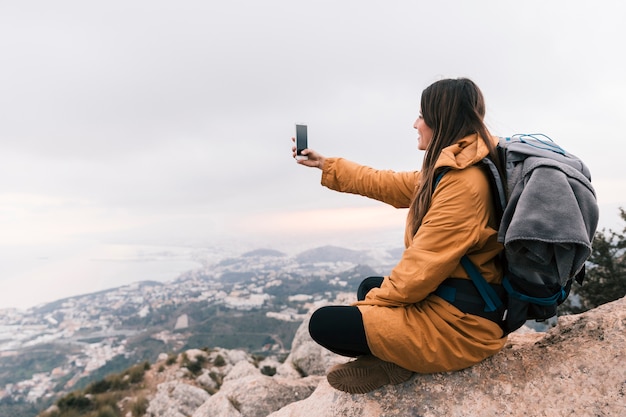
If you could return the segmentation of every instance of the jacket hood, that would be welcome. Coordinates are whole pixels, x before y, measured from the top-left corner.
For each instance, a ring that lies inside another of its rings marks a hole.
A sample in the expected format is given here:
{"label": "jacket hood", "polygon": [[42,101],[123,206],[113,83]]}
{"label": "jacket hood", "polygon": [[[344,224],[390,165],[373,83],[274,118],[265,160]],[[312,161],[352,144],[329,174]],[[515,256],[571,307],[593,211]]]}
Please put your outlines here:
{"label": "jacket hood", "polygon": [[[443,149],[435,165],[435,169],[442,167],[449,167],[453,169],[463,169],[473,165],[485,158],[489,153],[489,149],[481,137],[476,133],[463,138],[456,143]],[[489,139],[496,146],[498,142],[498,137],[491,136]]]}

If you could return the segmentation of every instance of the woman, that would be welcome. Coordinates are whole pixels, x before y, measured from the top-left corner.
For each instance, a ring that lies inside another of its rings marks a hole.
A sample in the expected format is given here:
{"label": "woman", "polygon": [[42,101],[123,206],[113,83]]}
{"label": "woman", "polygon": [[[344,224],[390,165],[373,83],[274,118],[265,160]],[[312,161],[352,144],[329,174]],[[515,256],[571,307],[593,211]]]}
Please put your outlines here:
{"label": "woman", "polygon": [[[382,201],[398,208],[409,208],[405,232],[405,250],[401,259],[387,277],[369,277],[361,284],[359,301],[351,306],[326,306],[315,311],[310,320],[309,331],[315,342],[336,353],[357,359],[331,368],[326,378],[333,387],[351,393],[365,393],[387,384],[399,384],[409,379],[413,372],[424,373],[459,370],[471,366],[496,353],[505,345],[506,338],[498,323],[474,312],[466,312],[433,293],[443,284],[451,281],[472,284],[459,260],[466,254],[490,284],[499,284],[503,274],[497,257],[503,247],[497,241],[497,221],[488,179],[478,163],[486,156],[500,166],[495,149],[497,138],[491,136],[484,123],[485,105],[481,91],[470,79],[443,79],[425,88],[421,98],[421,111],[413,126],[418,132],[418,149],[425,151],[421,172],[399,172],[375,170],[340,158],[326,158],[314,150],[304,150],[309,159],[297,161],[302,165],[322,169],[322,185],[334,190],[362,195]],[[463,286],[459,292],[471,291],[472,287]]]}

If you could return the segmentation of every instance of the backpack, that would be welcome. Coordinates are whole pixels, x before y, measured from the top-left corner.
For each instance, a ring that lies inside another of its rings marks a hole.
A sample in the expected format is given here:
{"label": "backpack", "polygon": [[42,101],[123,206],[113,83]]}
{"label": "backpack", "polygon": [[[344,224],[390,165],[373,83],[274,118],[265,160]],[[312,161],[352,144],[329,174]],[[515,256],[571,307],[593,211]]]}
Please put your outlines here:
{"label": "backpack", "polygon": [[[568,297],[573,280],[582,284],[585,273],[585,263],[591,252],[591,246],[598,222],[599,211],[589,169],[579,158],[567,152],[543,134],[522,134],[500,139],[497,150],[503,165],[504,179],[491,159],[485,158],[480,163],[489,178],[499,223],[497,240],[505,246],[501,254],[504,273],[502,285],[489,285],[466,255],[460,261],[476,289],[467,290],[468,280],[448,278],[435,293],[468,313],[477,314],[498,322],[506,334],[518,329],[528,320],[544,321],[556,315],[556,308]],[[462,301],[472,292],[481,297],[480,310]],[[439,173],[436,183],[444,176],[446,171]]]}

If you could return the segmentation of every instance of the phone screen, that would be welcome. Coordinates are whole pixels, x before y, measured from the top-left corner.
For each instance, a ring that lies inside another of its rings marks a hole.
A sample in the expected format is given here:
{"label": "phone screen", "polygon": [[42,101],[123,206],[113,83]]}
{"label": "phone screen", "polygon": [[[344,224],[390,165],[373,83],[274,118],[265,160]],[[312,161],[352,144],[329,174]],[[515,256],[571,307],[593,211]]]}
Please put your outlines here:
{"label": "phone screen", "polygon": [[300,156],[303,150],[308,148],[307,127],[307,125],[296,124],[296,156]]}

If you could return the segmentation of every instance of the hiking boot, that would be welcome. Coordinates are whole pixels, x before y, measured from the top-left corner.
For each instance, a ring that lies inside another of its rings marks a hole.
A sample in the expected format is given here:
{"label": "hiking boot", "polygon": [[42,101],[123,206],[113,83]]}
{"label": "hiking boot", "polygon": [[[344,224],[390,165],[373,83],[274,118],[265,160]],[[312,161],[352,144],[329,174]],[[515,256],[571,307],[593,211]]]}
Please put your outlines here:
{"label": "hiking boot", "polygon": [[356,360],[343,364],[337,365],[331,368],[327,375],[327,379],[330,385],[336,389],[353,394],[364,394],[388,384],[395,385],[405,382],[411,377],[412,371],[408,370],[390,362],[386,362],[371,355],[359,356]]}

